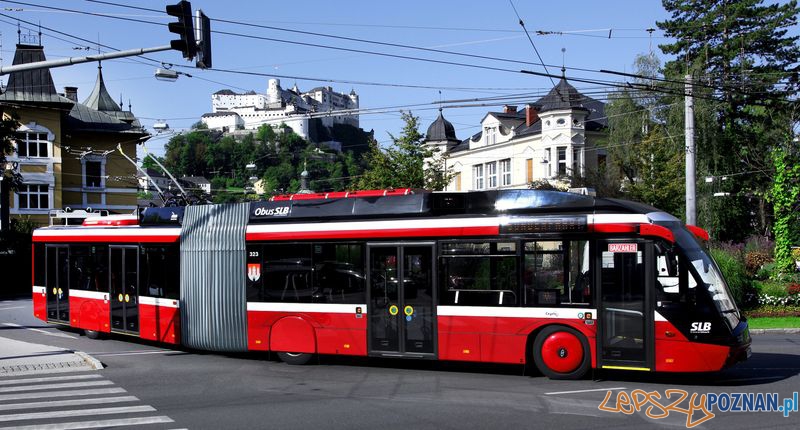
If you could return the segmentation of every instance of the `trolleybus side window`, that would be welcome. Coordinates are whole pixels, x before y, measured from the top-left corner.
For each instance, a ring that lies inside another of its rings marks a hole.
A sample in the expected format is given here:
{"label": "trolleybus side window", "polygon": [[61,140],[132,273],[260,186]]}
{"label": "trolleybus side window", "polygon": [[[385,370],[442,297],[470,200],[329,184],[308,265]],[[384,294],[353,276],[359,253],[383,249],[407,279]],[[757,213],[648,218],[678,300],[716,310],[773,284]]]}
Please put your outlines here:
{"label": "trolleybus side window", "polygon": [[302,244],[282,244],[248,245],[247,250],[248,301],[281,302],[300,302],[361,304],[365,302],[364,249],[363,244],[343,243],[306,243]]}
{"label": "trolleybus side window", "polygon": [[45,286],[45,271],[46,267],[45,252],[45,248],[44,244],[40,243],[33,243],[34,251],[34,286]]}
{"label": "trolleybus side window", "polygon": [[313,268],[312,261],[312,244],[268,244],[263,246],[262,269],[264,300],[272,302],[303,302],[307,303],[312,301],[312,272]]}
{"label": "trolleybus side window", "polygon": [[70,248],[70,289],[94,291],[107,291],[108,287],[107,283],[108,279],[107,267],[108,263],[108,249],[107,245],[95,244],[97,245],[71,245]]}
{"label": "trolleybus side window", "polygon": [[525,288],[525,306],[555,306],[565,304],[588,304],[591,300],[591,278],[589,274],[589,241],[536,241],[524,243],[524,262],[523,281]]}
{"label": "trolleybus side window", "polygon": [[517,242],[509,241],[505,242],[445,242],[441,244],[441,305],[506,306],[518,306],[520,302],[519,297],[519,286]]}
{"label": "trolleybus side window", "polygon": [[146,296],[160,298],[179,299],[179,273],[180,269],[179,260],[179,254],[176,246],[162,246],[142,245],[140,249],[140,265],[141,277],[140,294]]}
{"label": "trolleybus side window", "polygon": [[313,276],[314,286],[313,301],[327,303],[343,303],[356,304],[365,302],[365,280],[363,262],[363,245],[357,244],[322,243],[313,245]]}

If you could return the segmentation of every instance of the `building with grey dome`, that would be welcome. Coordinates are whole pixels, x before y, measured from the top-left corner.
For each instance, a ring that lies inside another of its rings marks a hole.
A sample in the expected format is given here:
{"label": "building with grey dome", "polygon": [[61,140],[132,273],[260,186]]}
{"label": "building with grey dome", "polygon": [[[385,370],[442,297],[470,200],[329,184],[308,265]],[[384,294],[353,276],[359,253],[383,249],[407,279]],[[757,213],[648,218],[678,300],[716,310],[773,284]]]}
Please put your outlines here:
{"label": "building with grey dome", "polygon": [[488,112],[481,121],[481,131],[463,140],[457,138],[453,125],[446,120],[440,109],[439,117],[429,126],[425,144],[436,149],[454,176],[446,190],[456,191],[519,188],[528,188],[533,181],[545,181],[558,188],[569,188],[571,177],[581,177],[605,163],[607,152],[597,146],[597,142],[607,136],[607,122],[604,110],[605,104],[582,94],[562,76],[559,82],[544,96],[521,107],[506,105],[501,112]]}

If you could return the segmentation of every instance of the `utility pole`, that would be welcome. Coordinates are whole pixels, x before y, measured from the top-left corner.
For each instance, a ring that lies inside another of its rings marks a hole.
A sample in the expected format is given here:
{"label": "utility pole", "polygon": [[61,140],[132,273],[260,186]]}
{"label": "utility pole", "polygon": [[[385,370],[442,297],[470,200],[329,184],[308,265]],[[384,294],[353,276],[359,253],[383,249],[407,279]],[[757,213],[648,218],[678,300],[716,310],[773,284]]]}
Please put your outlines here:
{"label": "utility pole", "polygon": [[685,149],[686,153],[685,168],[686,210],[686,223],[690,225],[696,225],[696,180],[694,129],[694,106],[693,99],[692,78],[691,74],[685,74]]}

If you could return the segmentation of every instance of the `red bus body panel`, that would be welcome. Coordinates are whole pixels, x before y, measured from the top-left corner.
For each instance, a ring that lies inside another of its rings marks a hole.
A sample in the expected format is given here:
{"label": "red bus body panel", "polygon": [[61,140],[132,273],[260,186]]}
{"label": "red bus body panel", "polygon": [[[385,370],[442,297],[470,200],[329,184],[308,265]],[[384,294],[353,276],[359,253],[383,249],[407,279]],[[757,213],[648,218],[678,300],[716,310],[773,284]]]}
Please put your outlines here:
{"label": "red bus body panel", "polygon": [[170,299],[146,297],[140,296],[138,308],[140,337],[144,339],[173,344],[180,344],[180,313],[178,300]]}
{"label": "red bus body panel", "polygon": [[[367,313],[356,314],[356,308],[365,308],[365,305],[332,305],[339,310],[352,309],[352,312],[324,312],[325,305],[305,304],[307,308],[318,311],[288,312],[284,311],[256,310],[251,308],[269,308],[277,304],[251,303],[248,307],[248,346],[249,350],[303,352],[338,355],[367,355]],[[302,307],[303,304],[288,304]]]}
{"label": "red bus body panel", "polygon": [[46,305],[47,299],[45,286],[33,286],[32,297],[34,316],[39,319],[45,321],[47,320]]}
{"label": "red bus body panel", "polygon": [[582,333],[588,340],[593,367],[595,363],[595,342],[596,324],[588,325],[581,319],[554,319],[531,317],[440,316],[438,318],[439,359],[446,360],[523,364],[528,361],[529,335],[546,326],[561,325],[573,328]]}
{"label": "red bus body panel", "polygon": [[107,292],[88,291],[71,289],[69,298],[70,318],[70,325],[77,328],[102,332],[110,332],[110,305]]}

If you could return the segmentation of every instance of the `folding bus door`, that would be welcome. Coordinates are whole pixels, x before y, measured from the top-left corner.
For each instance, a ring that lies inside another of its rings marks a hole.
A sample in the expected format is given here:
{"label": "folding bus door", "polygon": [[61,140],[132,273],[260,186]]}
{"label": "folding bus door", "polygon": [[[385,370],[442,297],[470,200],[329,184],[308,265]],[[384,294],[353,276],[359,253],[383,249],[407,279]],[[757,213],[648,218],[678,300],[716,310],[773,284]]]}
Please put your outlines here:
{"label": "folding bus door", "polygon": [[110,288],[111,316],[111,331],[129,334],[139,334],[138,285],[138,246],[110,246],[109,284]]}
{"label": "folding bus door", "polygon": [[435,300],[434,246],[431,242],[420,244],[377,244],[368,246],[369,299],[368,304],[369,324],[368,325],[370,355],[404,357],[435,357],[436,336]]}
{"label": "folding bus door", "polygon": [[653,244],[649,241],[636,239],[599,240],[597,256],[599,260],[596,267],[600,268],[600,287],[598,349],[598,363],[601,368],[650,371],[654,369],[654,329],[652,300],[653,296],[654,278]]}
{"label": "folding bus door", "polygon": [[46,245],[46,265],[47,269],[46,274],[47,298],[47,321],[70,323],[69,314],[69,249],[67,245]]}

